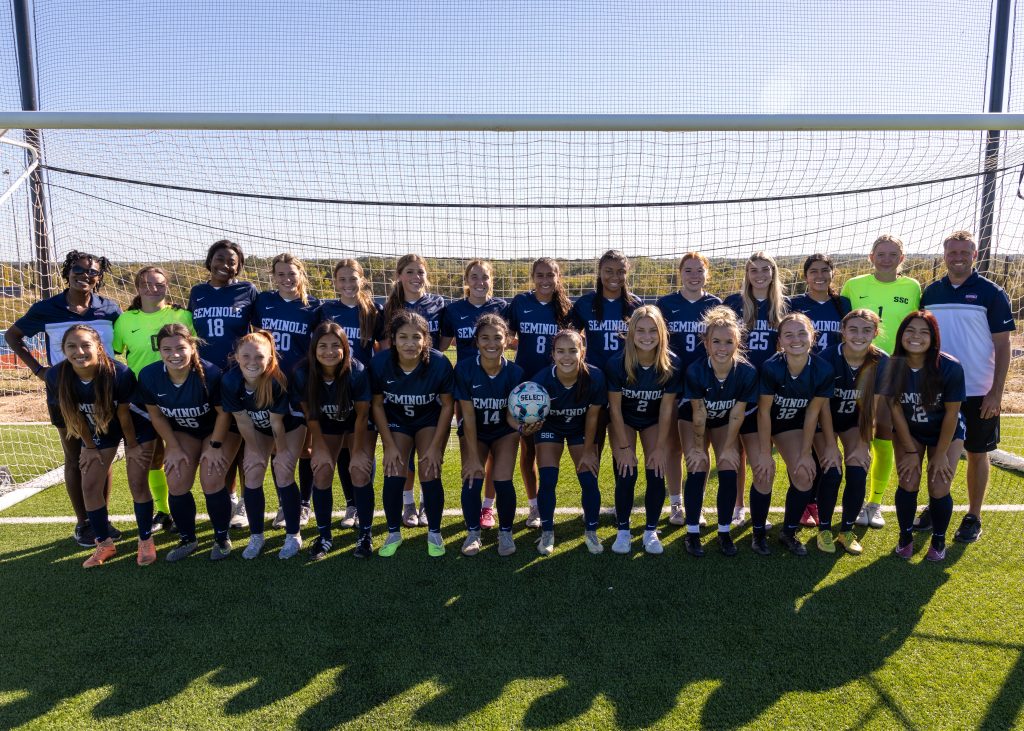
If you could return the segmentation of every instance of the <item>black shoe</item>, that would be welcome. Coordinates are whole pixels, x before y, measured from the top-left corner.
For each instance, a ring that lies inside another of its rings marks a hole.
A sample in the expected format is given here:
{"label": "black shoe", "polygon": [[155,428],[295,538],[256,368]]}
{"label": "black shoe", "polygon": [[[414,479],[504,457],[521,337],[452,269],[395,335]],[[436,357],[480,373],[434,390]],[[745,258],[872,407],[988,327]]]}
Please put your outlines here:
{"label": "black shoe", "polygon": [[752,540],[751,549],[757,554],[763,556],[770,556],[772,552],[769,546],[766,535],[754,535]]}
{"label": "black shoe", "polygon": [[122,535],[121,531],[114,526],[113,524],[108,522],[108,535],[112,540],[116,541],[121,539]]}
{"label": "black shoe", "polygon": [[702,546],[699,533],[688,533],[685,535],[684,543],[687,553],[697,558],[703,557],[705,552]]}
{"label": "black shoe", "polygon": [[332,543],[318,536],[312,544],[308,552],[307,557],[309,562],[314,562],[319,561],[327,557],[332,548]]}
{"label": "black shoe", "polygon": [[152,532],[155,533],[161,530],[170,533],[175,531],[176,527],[172,517],[169,514],[162,511],[157,511],[153,517]]}
{"label": "black shoe", "polygon": [[960,543],[973,543],[977,541],[982,534],[982,524],[980,518],[968,512],[964,517],[954,536],[954,540]]}
{"label": "black shoe", "polygon": [[719,551],[725,556],[730,557],[736,556],[738,551],[736,546],[728,532],[718,532]]}
{"label": "black shoe", "polygon": [[779,535],[779,540],[780,544],[796,556],[807,556],[807,550],[803,543],[794,535],[791,535],[782,530]]}
{"label": "black shoe", "polygon": [[372,539],[368,536],[360,536],[353,554],[356,558],[365,559],[371,557],[373,554]]}
{"label": "black shoe", "polygon": [[931,531],[932,527],[932,521],[929,508],[925,507],[913,522],[912,529],[915,532]]}
{"label": "black shoe", "polygon": [[91,548],[95,547],[95,534],[89,522],[85,522],[76,524],[72,538],[75,543],[82,547]]}

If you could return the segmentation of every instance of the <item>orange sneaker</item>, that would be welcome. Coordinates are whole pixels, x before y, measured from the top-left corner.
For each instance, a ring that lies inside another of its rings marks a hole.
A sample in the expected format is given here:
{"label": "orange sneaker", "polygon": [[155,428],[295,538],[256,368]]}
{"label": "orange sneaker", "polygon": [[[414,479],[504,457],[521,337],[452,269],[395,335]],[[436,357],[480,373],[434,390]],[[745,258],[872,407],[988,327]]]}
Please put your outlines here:
{"label": "orange sneaker", "polygon": [[153,538],[151,537],[145,540],[140,539],[138,542],[137,563],[140,566],[150,565],[156,561],[157,555]]}
{"label": "orange sneaker", "polygon": [[95,549],[90,557],[83,562],[83,568],[91,568],[102,564],[116,555],[116,548],[112,539],[108,537],[107,539],[101,542],[97,540]]}

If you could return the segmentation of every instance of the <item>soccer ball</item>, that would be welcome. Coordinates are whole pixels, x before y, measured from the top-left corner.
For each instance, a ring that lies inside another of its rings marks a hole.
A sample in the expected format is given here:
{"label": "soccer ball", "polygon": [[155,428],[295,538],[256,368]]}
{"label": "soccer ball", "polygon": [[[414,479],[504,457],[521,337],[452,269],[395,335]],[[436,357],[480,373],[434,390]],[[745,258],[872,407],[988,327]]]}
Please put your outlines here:
{"label": "soccer ball", "polygon": [[550,409],[550,399],[548,394],[542,386],[535,382],[527,381],[515,387],[510,394],[508,400],[509,412],[518,423],[526,425],[541,421],[547,417]]}

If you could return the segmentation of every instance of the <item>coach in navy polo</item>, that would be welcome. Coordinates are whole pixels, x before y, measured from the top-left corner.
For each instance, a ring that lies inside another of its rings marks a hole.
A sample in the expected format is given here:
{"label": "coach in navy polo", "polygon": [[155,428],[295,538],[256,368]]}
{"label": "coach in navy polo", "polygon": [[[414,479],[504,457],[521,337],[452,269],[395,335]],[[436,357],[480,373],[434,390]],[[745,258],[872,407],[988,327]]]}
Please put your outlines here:
{"label": "coach in navy polo", "polygon": [[[977,243],[969,231],[954,231],[943,242],[943,255],[948,275],[929,285],[923,292],[921,306],[935,314],[940,326],[941,349],[961,361],[965,371],[967,399],[962,403],[961,411],[966,423],[967,480],[969,509],[955,535],[957,542],[973,543],[982,533],[980,516],[989,477],[990,465],[988,453],[996,448],[999,440],[1000,408],[1010,357],[1009,334],[1016,329],[1007,293],[995,283],[979,274],[973,267],[978,257]],[[916,530],[930,526],[930,517],[923,513],[914,526]]]}

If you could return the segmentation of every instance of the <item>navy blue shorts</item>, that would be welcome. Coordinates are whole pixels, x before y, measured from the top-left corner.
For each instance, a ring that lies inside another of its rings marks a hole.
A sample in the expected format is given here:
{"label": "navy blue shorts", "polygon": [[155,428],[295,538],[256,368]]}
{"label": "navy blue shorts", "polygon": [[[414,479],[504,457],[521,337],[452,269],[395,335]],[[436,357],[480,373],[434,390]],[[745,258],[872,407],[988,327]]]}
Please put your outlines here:
{"label": "navy blue shorts", "polygon": [[559,432],[549,431],[541,431],[534,435],[535,443],[555,443],[560,444],[564,442],[569,446],[576,446],[585,444],[585,434],[573,435],[566,435]]}

